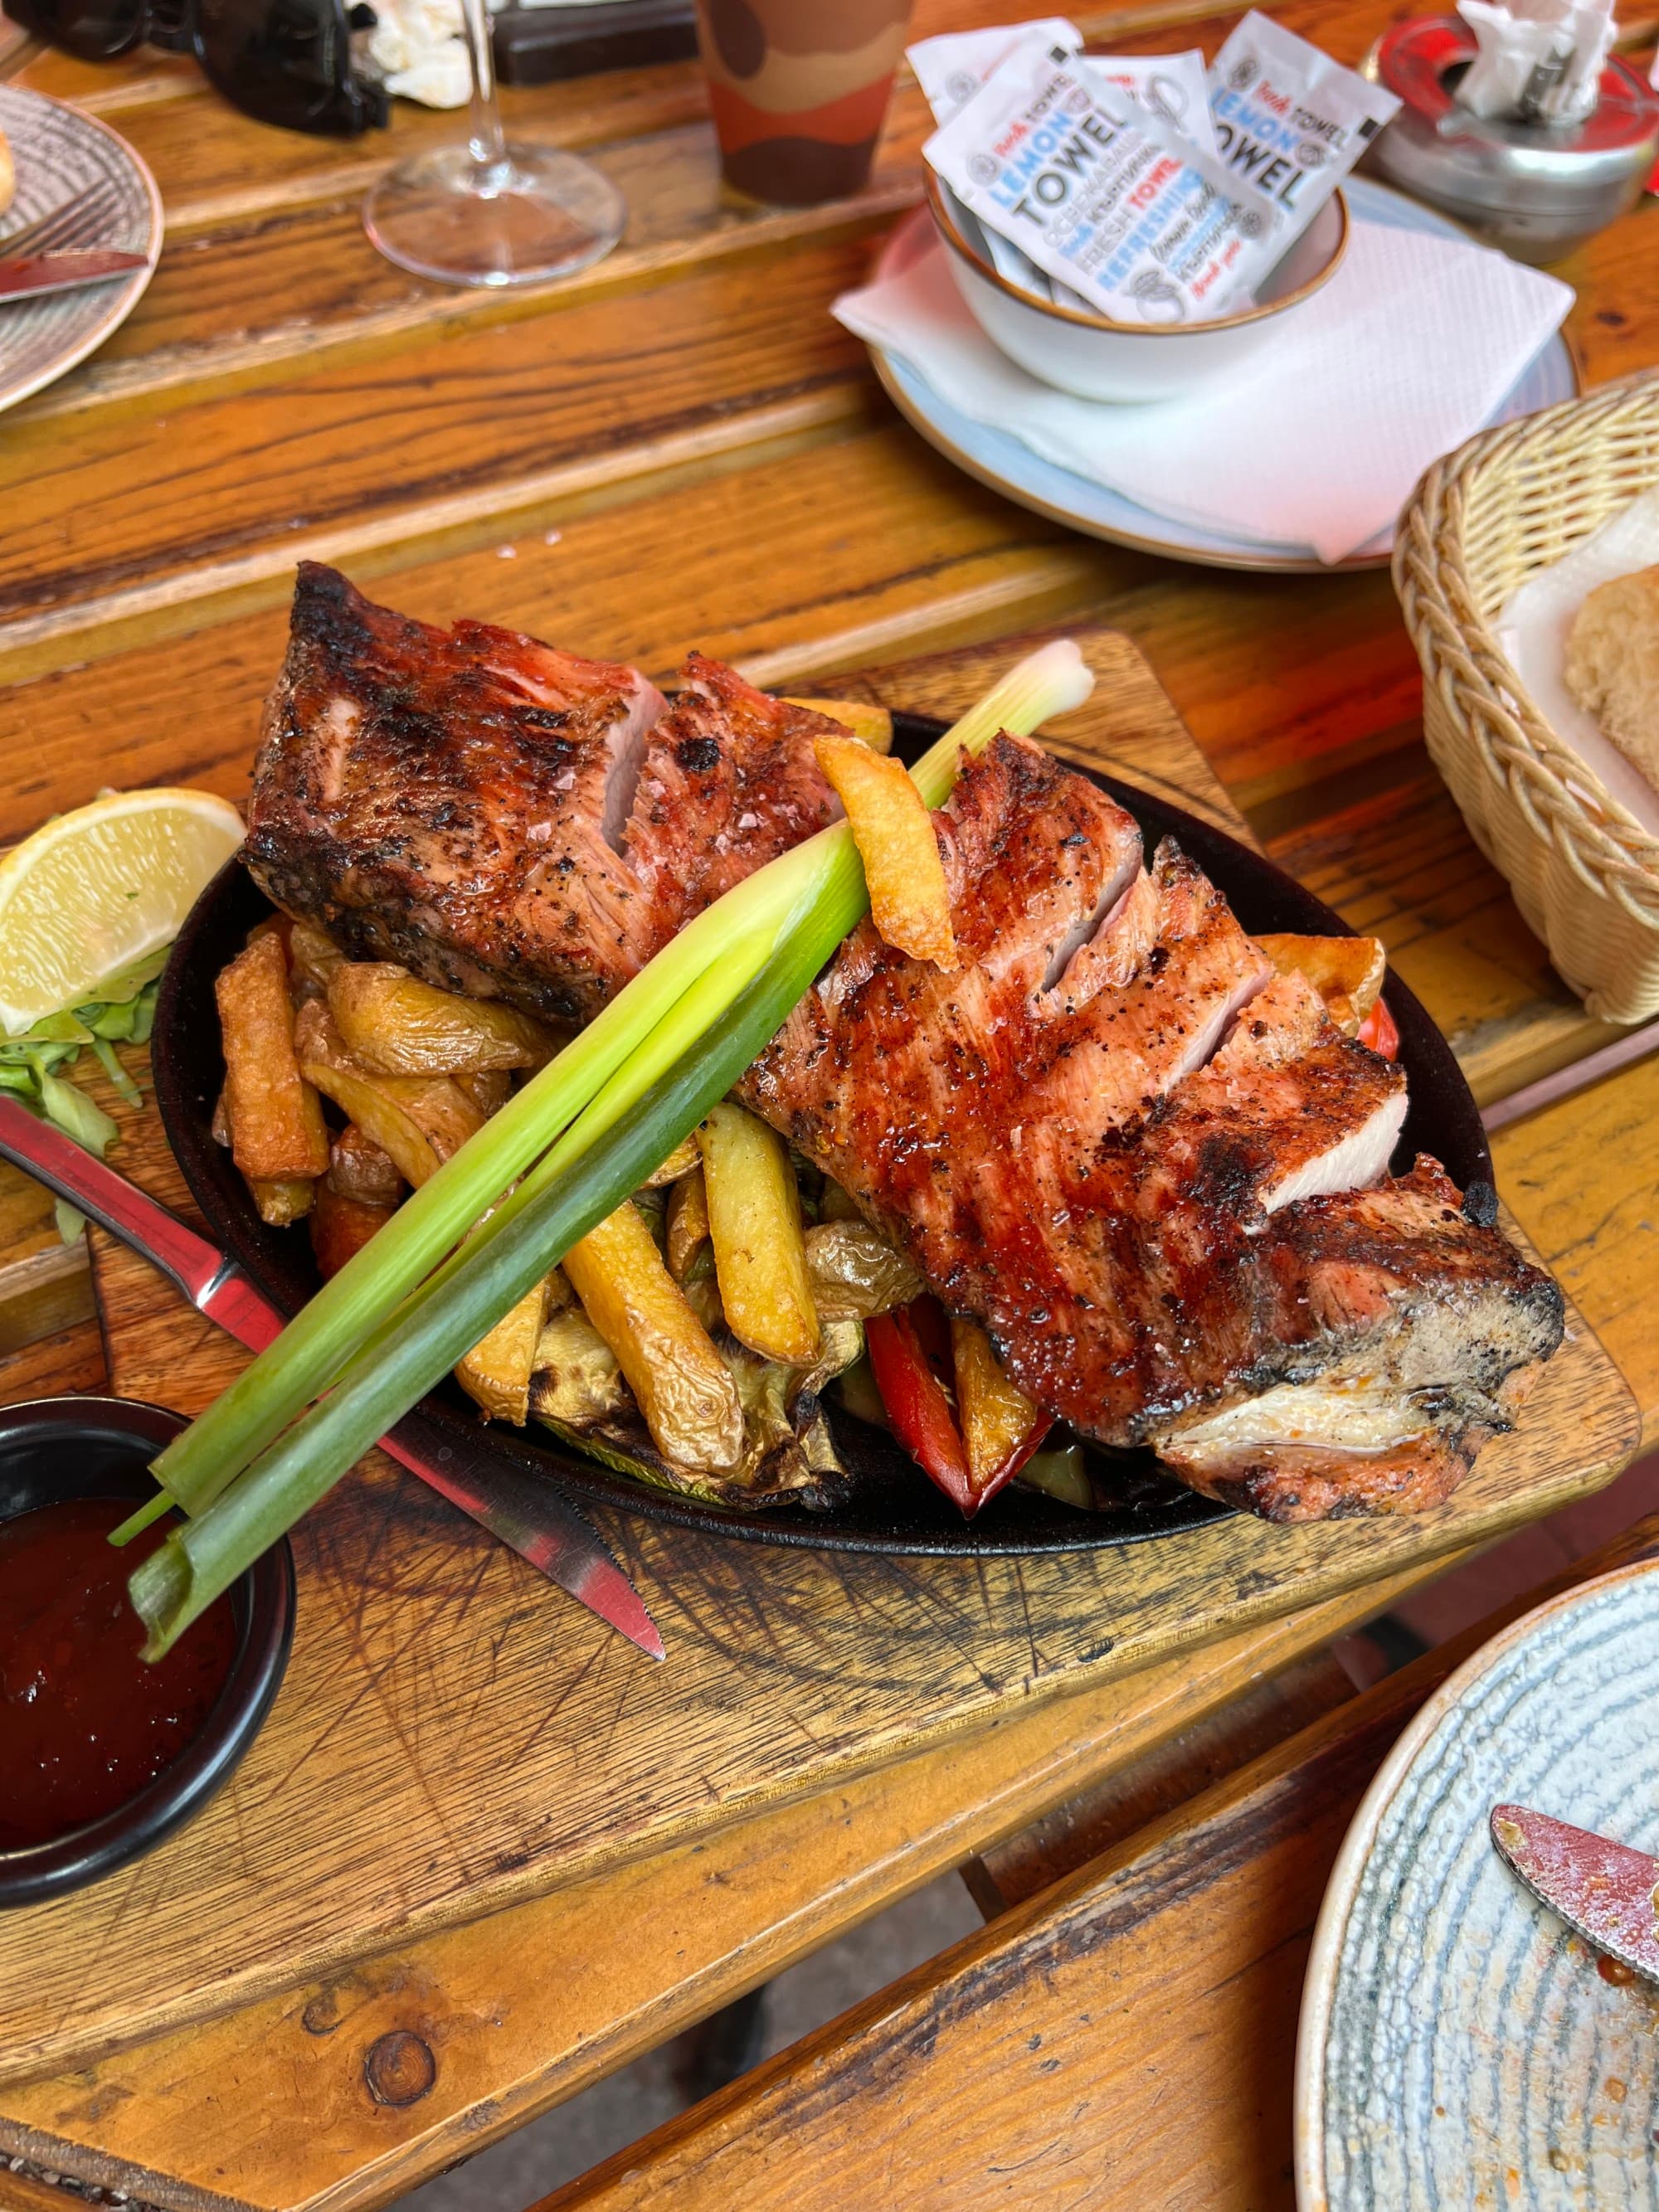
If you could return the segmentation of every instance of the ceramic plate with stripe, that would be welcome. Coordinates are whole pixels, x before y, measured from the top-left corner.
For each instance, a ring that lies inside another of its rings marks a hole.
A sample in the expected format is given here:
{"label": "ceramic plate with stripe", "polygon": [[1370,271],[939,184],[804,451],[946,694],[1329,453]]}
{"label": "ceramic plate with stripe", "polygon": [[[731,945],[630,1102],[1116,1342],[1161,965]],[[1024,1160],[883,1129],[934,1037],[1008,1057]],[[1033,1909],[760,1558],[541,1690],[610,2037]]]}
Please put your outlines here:
{"label": "ceramic plate with stripe", "polygon": [[[1310,547],[1268,546],[1239,540],[1190,522],[1157,514],[1101,483],[1041,458],[1011,434],[973,420],[946,403],[909,363],[872,347],[872,365],[894,404],[924,438],[969,474],[1015,501],[1092,537],[1212,567],[1283,573],[1332,573]],[[1549,340],[1492,418],[1493,424],[1516,419],[1577,394],[1578,379],[1571,354],[1559,332]],[[1343,186],[1353,215],[1363,221],[1466,241],[1468,235],[1449,219],[1367,177],[1349,176]],[[922,252],[941,250],[925,207],[894,230],[872,272],[872,281],[898,274]],[[1335,566],[1344,569],[1382,568],[1389,558],[1389,544],[1378,540]]]}
{"label": "ceramic plate with stripe", "polygon": [[1422,1711],[1376,1775],[1339,1856],[1319,1917],[1304,1991],[1297,2061],[1296,2160],[1300,2212],[1651,2212],[1659,2197],[1659,1986],[1604,1976],[1595,1952],[1525,1890],[1490,1844],[1486,1820],[1494,1802],[1515,1801],[1659,1854],[1659,1568],[1649,1562],[1603,1577],[1538,1609],[1481,1649]]}
{"label": "ceramic plate with stripe", "polygon": [[145,253],[148,265],[125,278],[69,293],[0,302],[0,409],[9,407],[55,380],[100,345],[128,316],[149,284],[161,248],[163,223],[161,199],[153,177],[133,149],[106,125],[78,110],[35,92],[0,83],[0,127],[9,144],[15,171],[15,194],[11,206],[0,220],[0,260],[5,258],[7,235],[95,185],[103,186],[103,210],[94,231],[75,237],[75,244]]}

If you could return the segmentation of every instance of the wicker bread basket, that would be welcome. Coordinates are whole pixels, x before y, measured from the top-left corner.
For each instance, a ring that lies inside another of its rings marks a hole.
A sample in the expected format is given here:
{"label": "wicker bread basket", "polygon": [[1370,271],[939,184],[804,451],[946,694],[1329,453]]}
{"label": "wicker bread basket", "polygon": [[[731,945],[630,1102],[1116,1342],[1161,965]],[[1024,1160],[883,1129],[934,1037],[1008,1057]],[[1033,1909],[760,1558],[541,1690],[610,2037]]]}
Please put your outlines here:
{"label": "wicker bread basket", "polygon": [[1427,746],[1480,848],[1505,877],[1528,922],[1547,945],[1554,966],[1594,1014],[1615,1023],[1644,1020],[1659,1012],[1659,843],[1608,793],[1581,760],[1553,735],[1499,649],[1492,627],[1512,591],[1533,572],[1553,562],[1633,497],[1659,483],[1659,377],[1652,377],[1483,433],[1427,471],[1401,520],[1393,559],[1394,580],[1424,672],[1424,722]]}

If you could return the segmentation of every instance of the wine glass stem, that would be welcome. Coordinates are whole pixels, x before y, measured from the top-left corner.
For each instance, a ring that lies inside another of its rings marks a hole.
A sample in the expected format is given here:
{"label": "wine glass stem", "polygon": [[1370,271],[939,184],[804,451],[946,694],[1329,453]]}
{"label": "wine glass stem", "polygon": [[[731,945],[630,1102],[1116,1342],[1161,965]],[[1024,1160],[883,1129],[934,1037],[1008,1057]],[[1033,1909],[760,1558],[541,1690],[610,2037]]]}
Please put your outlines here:
{"label": "wine glass stem", "polygon": [[473,157],[481,168],[504,171],[507,166],[505,143],[494,66],[490,25],[485,0],[462,0],[462,12],[471,73],[470,144]]}

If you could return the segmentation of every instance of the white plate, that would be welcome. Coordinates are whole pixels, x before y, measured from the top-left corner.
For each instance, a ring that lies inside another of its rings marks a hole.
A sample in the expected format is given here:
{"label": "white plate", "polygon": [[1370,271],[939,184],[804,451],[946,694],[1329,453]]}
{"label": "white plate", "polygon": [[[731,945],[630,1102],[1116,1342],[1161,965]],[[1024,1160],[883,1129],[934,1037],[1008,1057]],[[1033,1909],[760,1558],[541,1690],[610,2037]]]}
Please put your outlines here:
{"label": "white plate", "polygon": [[[1156,514],[1108,488],[1040,458],[1011,434],[977,423],[945,402],[908,362],[872,347],[872,361],[890,398],[918,432],[964,471],[1022,505],[1096,538],[1210,566],[1290,573],[1331,573],[1310,547],[1266,548]],[[1559,333],[1547,343],[1492,418],[1493,424],[1515,419],[1578,394],[1578,378],[1571,352]],[[1368,179],[1351,176],[1343,186],[1356,219],[1467,241],[1467,234],[1447,218]],[[878,259],[871,281],[899,274],[934,241],[931,219],[925,206],[893,233]],[[1390,547],[1378,541],[1335,566],[1346,570],[1385,566]]]}
{"label": "white plate", "polygon": [[1493,1803],[1514,1800],[1650,1852],[1659,1852],[1659,1569],[1649,1562],[1602,1577],[1539,1608],[1483,1647],[1420,1711],[1373,1780],[1336,1862],[1316,1927],[1304,1994],[1296,2069],[1296,2177],[1300,2212],[1651,2212],[1659,2197],[1659,1989],[1602,1978],[1595,1954],[1522,1887],[1491,1846],[1486,1822]]}
{"label": "white plate", "polygon": [[102,179],[110,185],[110,209],[94,234],[76,238],[75,243],[144,253],[148,265],[125,278],[69,293],[0,302],[0,410],[11,406],[56,380],[100,345],[128,316],[150,282],[161,246],[163,218],[161,198],[150,173],[132,149],[106,126],[70,106],[31,91],[0,83],[0,128],[9,143],[15,171],[15,198],[0,223],[0,260],[5,257],[7,235]]}

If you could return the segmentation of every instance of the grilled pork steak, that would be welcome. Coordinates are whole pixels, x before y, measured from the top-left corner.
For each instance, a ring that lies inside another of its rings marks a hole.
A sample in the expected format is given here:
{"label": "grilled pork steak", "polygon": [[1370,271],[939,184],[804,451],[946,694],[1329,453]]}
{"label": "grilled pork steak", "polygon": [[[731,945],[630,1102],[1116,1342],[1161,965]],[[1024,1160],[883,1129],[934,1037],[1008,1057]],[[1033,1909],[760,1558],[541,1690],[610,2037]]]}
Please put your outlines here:
{"label": "grilled pork steak", "polygon": [[811,754],[811,737],[836,726],[819,715],[766,697],[724,665],[692,655],[682,697],[672,708],[636,671],[556,651],[518,634],[466,621],[447,632],[373,605],[332,568],[301,564],[287,658],[265,710],[246,850],[253,876],[281,907],[320,922],[353,957],[394,957],[436,986],[509,1000],[544,1018],[590,1018],[688,919],[739,878],[833,818],[840,810]]}
{"label": "grilled pork steak", "polygon": [[[984,1319],[1012,1375],[1036,1402],[1110,1446],[1150,1443],[1193,1486],[1279,1520],[1416,1507],[1443,1497],[1561,1335],[1560,1294],[1492,1227],[1464,1218],[1458,1195],[1431,1162],[1379,1188],[1407,1105],[1403,1073],[1338,1033],[1304,981],[1273,976],[1211,884],[1169,843],[1142,874],[1131,819],[1038,748],[1004,736],[964,774],[938,822],[963,968],[947,975],[896,954],[863,924],[746,1079],[749,1098],[902,1243],[950,1308]],[[1134,871],[1099,920],[1100,888],[1119,878]],[[1032,878],[1052,886],[1046,903],[1028,896]]]}
{"label": "grilled pork steak", "polygon": [[[965,771],[936,819],[962,966],[946,976],[856,930],[745,1081],[746,1096],[902,1243],[949,1307],[986,1322],[1011,1372],[1036,1402],[1110,1446],[1149,1443],[1193,1487],[1279,1521],[1424,1507],[1443,1498],[1560,1340],[1560,1294],[1425,1160],[1397,1182],[1385,1174],[1407,1109],[1403,1073],[1339,1035],[1306,982],[1275,975],[1212,884],[1170,842],[1144,862],[1133,818],[1038,746],[1004,736]],[[672,708],[639,675],[471,623],[442,632],[373,606],[330,569],[302,568],[287,661],[266,713],[247,847],[253,873],[280,905],[323,923],[351,953],[394,956],[431,981],[559,1017],[591,1015],[695,912],[837,812],[811,750],[823,718],[764,697],[729,669],[693,655]]]}

